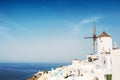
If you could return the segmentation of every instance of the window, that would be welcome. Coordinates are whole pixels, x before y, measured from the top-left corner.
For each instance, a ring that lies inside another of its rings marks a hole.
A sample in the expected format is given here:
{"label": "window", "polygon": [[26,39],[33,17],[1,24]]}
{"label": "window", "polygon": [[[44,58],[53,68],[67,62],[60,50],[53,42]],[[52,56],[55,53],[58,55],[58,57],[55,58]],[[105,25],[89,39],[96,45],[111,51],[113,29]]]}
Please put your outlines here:
{"label": "window", "polygon": [[104,65],[106,63],[105,59],[104,61]]}
{"label": "window", "polygon": [[92,58],[90,57],[88,57],[88,62],[92,62]]}
{"label": "window", "polygon": [[112,75],[111,74],[109,75],[105,75],[105,80],[112,80]]}

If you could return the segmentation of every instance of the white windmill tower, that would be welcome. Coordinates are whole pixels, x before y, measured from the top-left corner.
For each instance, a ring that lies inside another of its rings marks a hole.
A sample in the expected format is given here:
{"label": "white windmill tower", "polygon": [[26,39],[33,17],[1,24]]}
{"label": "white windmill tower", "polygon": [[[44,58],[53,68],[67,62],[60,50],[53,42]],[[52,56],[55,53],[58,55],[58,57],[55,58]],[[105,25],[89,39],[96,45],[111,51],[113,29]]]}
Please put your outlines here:
{"label": "white windmill tower", "polygon": [[109,35],[104,31],[97,37],[96,44],[98,45],[96,47],[97,49],[97,53],[100,54],[110,54],[112,50],[112,37]]}

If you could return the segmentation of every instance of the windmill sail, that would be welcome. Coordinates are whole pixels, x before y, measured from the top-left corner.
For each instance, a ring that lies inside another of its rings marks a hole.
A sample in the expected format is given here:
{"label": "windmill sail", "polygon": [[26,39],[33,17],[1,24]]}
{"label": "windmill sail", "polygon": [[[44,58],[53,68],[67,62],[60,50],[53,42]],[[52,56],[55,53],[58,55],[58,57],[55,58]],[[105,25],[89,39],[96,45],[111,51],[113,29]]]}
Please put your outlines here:
{"label": "windmill sail", "polygon": [[93,29],[93,36],[91,37],[84,37],[85,39],[92,38],[93,40],[93,50],[95,55],[96,51],[96,37],[97,39],[96,32],[96,25],[94,21],[93,26],[94,26]]}

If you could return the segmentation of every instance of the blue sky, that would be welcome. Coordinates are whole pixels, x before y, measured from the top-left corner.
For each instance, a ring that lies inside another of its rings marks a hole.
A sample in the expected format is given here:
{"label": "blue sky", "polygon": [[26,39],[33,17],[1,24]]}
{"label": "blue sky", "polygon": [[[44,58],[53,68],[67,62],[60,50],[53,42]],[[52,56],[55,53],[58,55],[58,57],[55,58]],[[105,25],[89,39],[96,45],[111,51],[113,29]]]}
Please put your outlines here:
{"label": "blue sky", "polygon": [[113,37],[113,42],[117,42],[120,46],[120,30],[120,1],[114,0],[0,0],[0,62],[71,62],[71,60],[75,58],[82,59],[82,60],[86,58],[86,55],[92,52],[92,40],[86,40],[82,37],[88,36],[92,36],[92,32],[93,24],[94,20],[96,22],[97,30],[97,34],[99,34],[104,30]]}

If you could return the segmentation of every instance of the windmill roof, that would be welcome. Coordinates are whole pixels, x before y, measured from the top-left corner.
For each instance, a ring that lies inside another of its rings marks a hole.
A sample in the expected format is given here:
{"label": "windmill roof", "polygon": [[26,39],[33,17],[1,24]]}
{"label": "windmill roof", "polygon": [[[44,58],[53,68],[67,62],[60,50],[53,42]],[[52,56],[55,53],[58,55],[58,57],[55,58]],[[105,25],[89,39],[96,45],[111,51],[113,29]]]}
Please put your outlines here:
{"label": "windmill roof", "polygon": [[112,37],[109,35],[104,31],[97,37]]}

